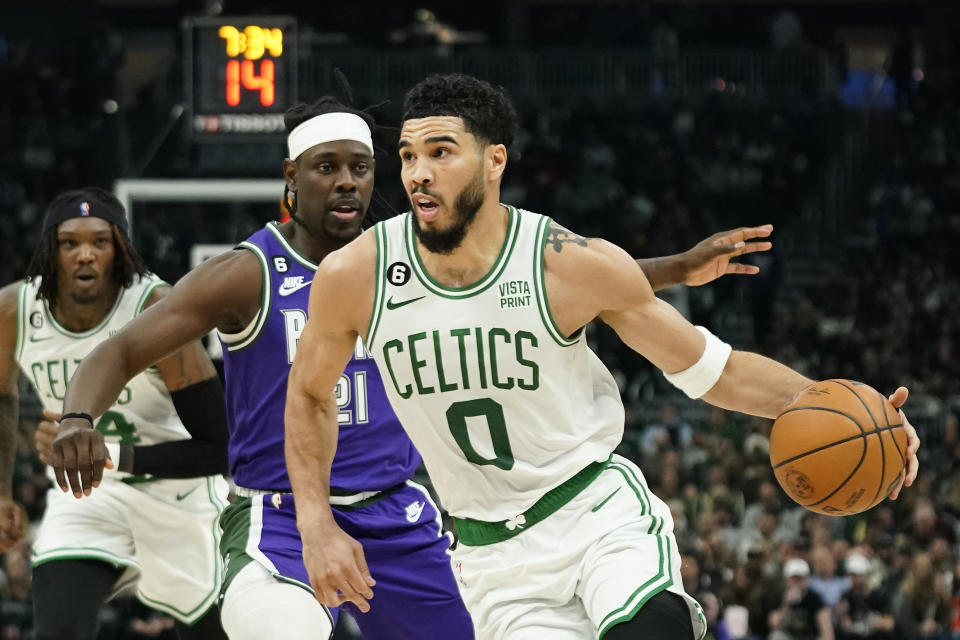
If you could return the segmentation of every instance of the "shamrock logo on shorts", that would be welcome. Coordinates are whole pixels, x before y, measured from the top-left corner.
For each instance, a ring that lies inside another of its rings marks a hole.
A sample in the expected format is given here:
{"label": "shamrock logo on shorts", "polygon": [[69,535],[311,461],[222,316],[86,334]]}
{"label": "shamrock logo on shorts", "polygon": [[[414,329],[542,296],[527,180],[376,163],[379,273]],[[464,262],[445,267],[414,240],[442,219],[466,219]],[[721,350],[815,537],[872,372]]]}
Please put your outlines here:
{"label": "shamrock logo on shorts", "polygon": [[524,514],[520,514],[511,519],[510,519],[505,522],[505,526],[508,530],[513,531],[518,528],[522,528],[526,521]]}

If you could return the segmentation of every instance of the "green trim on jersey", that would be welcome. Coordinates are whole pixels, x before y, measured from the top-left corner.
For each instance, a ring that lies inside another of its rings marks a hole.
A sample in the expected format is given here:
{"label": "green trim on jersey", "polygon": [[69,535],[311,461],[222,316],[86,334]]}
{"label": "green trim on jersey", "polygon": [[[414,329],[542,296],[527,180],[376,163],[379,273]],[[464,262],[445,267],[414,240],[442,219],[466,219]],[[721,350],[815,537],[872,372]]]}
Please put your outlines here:
{"label": "green trim on jersey", "polygon": [[552,219],[543,215],[539,223],[536,234],[533,271],[534,275],[534,286],[539,312],[544,325],[548,332],[557,344],[563,347],[572,346],[579,342],[583,332],[579,330],[572,339],[565,337],[558,327],[550,309],[546,291],[545,274],[545,254],[546,236]]}
{"label": "green trim on jersey", "polygon": [[469,546],[483,546],[507,540],[516,536],[545,519],[564,506],[597,478],[611,463],[609,457],[607,461],[590,463],[576,474],[558,486],[544,494],[537,502],[523,513],[510,520],[495,522],[482,521],[469,518],[452,517],[454,528],[461,544]]}
{"label": "green trim on jersey", "polygon": [[134,316],[139,315],[142,311],[151,294],[157,289],[162,286],[166,286],[169,287],[170,285],[161,279],[158,278],[157,280],[145,289],[137,303],[134,312]]}
{"label": "green trim on jersey", "polygon": [[247,241],[243,241],[237,245],[237,249],[245,249],[251,251],[257,258],[260,263],[262,276],[261,293],[262,300],[253,331],[239,342],[232,344],[223,343],[229,352],[237,352],[249,346],[258,338],[266,323],[270,310],[271,296],[269,263],[261,248],[254,244]]}
{"label": "green trim on jersey", "polygon": [[267,223],[266,227],[275,237],[278,241],[295,260],[303,266],[315,272],[319,265],[310,260],[295,249],[289,242],[279,229],[277,222],[272,221]]}
{"label": "green trim on jersey", "polygon": [[377,250],[376,259],[375,284],[375,295],[372,306],[371,315],[365,342],[372,349],[375,342],[375,337],[382,314],[382,310],[385,288],[385,275],[387,251],[387,234],[384,227],[385,221],[375,225],[374,230]]}
{"label": "green trim on jersey", "polygon": [[131,567],[141,571],[139,564],[134,560],[125,558],[96,547],[60,547],[40,555],[34,554],[31,558],[31,564],[33,568],[49,562],[60,560],[99,560],[117,567]]}
{"label": "green trim on jersey", "polygon": [[663,534],[664,518],[652,515],[651,500],[647,487],[631,467],[618,462],[611,462],[608,468],[620,473],[626,483],[637,497],[641,515],[651,515],[651,525],[647,532],[657,538],[659,561],[657,573],[636,589],[621,606],[608,613],[597,627],[600,640],[614,626],[632,619],[640,609],[651,597],[673,585],[673,576],[671,546],[671,535]]}
{"label": "green trim on jersey", "polygon": [[17,304],[17,334],[14,353],[15,359],[18,363],[21,360],[22,352],[26,337],[26,320],[25,315],[26,303],[25,299],[29,288],[27,283],[23,283],[18,291]]}
{"label": "green trim on jersey", "polygon": [[504,241],[497,259],[488,272],[477,283],[461,288],[447,287],[435,281],[426,270],[416,249],[416,239],[413,227],[413,213],[407,213],[403,221],[408,257],[413,269],[421,283],[431,292],[439,296],[450,299],[463,299],[479,294],[494,284],[506,267],[519,236],[520,222],[520,214],[511,205],[503,205],[507,207],[509,216],[507,232]]}
{"label": "green trim on jersey", "polygon": [[50,309],[47,300],[42,300],[42,306],[45,314],[55,330],[65,336],[77,339],[89,337],[106,327],[119,307],[123,298],[128,290],[127,288],[121,288],[116,297],[113,307],[103,320],[94,327],[88,330],[81,332],[72,332],[61,325],[56,319]]}

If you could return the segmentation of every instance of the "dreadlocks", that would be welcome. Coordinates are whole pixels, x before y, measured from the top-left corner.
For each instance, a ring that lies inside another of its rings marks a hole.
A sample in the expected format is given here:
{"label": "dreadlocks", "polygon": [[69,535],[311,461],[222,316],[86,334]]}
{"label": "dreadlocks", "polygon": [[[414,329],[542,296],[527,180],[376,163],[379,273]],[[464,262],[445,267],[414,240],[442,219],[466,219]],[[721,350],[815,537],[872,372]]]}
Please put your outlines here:
{"label": "dreadlocks", "polygon": [[[41,280],[37,298],[46,300],[52,309],[57,302],[58,284],[58,225],[54,225],[43,232],[28,266],[26,280],[31,281],[40,276]],[[132,246],[126,232],[115,224],[111,223],[115,252],[112,276],[125,288],[133,285],[134,277],[146,275],[149,271],[148,267]],[[47,208],[48,212],[55,211],[73,201],[84,201],[107,206],[123,212],[123,205],[110,193],[97,187],[87,187],[81,189],[64,192],[57,196]]]}

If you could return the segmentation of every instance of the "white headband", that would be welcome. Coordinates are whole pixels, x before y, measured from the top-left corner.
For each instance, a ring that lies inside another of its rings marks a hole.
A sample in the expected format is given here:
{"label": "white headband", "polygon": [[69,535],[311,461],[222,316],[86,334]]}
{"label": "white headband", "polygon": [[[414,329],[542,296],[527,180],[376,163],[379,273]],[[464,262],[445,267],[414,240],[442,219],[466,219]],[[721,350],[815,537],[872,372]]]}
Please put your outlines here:
{"label": "white headband", "polygon": [[316,116],[298,125],[288,136],[288,151],[290,159],[295,160],[306,150],[318,144],[332,141],[345,140],[350,140],[358,142],[366,146],[373,156],[372,136],[369,126],[360,116],[345,112],[332,112]]}

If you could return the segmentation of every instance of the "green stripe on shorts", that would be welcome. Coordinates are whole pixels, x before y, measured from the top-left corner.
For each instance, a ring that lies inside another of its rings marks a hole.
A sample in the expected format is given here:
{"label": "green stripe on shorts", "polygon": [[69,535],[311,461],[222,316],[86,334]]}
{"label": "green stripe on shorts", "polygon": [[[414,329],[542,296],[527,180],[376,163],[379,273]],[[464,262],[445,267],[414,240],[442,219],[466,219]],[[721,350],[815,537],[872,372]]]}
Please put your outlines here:
{"label": "green stripe on shorts", "polygon": [[641,515],[649,515],[652,521],[648,533],[656,537],[659,557],[659,568],[656,574],[636,589],[621,606],[607,614],[598,626],[598,632],[601,639],[613,626],[632,619],[644,604],[652,597],[673,584],[672,573],[671,541],[669,536],[661,534],[664,523],[663,518],[653,515],[649,491],[632,468],[612,460],[608,468],[619,472],[636,496],[641,505]]}
{"label": "green stripe on shorts", "polygon": [[[138,589],[137,597],[144,603],[177,619],[181,622],[189,626],[194,624],[210,610],[217,602],[221,588],[219,584],[222,576],[221,564],[216,557],[219,522],[219,518],[213,520],[211,528],[211,541],[214,547],[214,572],[212,578],[213,582],[209,593],[192,609],[184,611],[171,604],[151,598]],[[225,505],[224,498],[214,493],[215,477],[209,476],[204,479],[207,496],[210,503],[222,516]]]}

